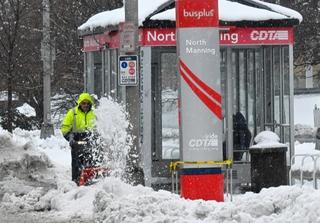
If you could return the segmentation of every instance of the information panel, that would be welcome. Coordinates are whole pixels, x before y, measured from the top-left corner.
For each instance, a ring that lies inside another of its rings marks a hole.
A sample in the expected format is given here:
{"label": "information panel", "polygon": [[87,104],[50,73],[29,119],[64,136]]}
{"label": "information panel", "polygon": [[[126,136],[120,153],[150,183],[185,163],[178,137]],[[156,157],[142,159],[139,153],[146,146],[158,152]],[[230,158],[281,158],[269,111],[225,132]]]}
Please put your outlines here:
{"label": "information panel", "polygon": [[138,68],[138,56],[136,55],[130,55],[126,56],[119,56],[118,65],[119,63],[119,85],[126,86],[133,86],[138,84],[137,72]]}

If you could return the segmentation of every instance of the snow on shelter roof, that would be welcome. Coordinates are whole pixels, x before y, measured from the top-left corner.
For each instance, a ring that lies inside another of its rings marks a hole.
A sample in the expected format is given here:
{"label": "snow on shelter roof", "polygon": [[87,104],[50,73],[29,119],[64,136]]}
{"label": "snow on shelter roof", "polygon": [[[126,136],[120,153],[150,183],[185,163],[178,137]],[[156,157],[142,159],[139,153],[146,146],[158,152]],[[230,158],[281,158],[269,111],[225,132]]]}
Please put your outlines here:
{"label": "snow on shelter roof", "polygon": [[[219,0],[219,17],[220,21],[231,22],[249,21],[290,20],[294,20],[300,22],[302,21],[302,17],[300,13],[291,9],[278,5],[257,0]],[[142,26],[146,19],[155,20],[162,20],[175,21],[174,0],[139,0],[139,26]],[[90,18],[78,28],[81,31],[89,30],[93,31],[94,29],[99,27],[116,26],[121,22],[124,22],[125,18],[125,14],[124,7],[113,10],[102,12],[95,15]]]}

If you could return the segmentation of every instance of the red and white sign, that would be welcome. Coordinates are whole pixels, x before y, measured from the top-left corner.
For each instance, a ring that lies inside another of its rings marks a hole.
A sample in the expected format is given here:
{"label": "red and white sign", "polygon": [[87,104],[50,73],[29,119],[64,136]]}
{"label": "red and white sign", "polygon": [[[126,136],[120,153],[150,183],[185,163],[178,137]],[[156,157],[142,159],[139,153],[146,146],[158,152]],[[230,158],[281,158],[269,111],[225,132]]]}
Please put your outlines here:
{"label": "red and white sign", "polygon": [[176,24],[177,28],[198,27],[219,27],[218,4],[218,0],[213,0],[209,1],[203,0],[199,1],[189,0],[176,0]]}
{"label": "red and white sign", "polygon": [[83,47],[83,51],[85,52],[89,52],[98,51],[102,49],[105,45],[108,45],[108,48],[119,48],[119,44],[120,38],[119,32],[111,31],[113,32],[106,32],[103,34],[92,35],[88,36],[84,36],[83,43],[84,43]]}
{"label": "red and white sign", "polygon": [[[232,28],[232,27],[228,30],[220,32],[220,45],[272,45],[293,44],[294,40],[293,35],[293,27],[268,27],[260,28],[262,27],[252,28]],[[145,46],[176,46],[176,31],[173,27],[169,29],[143,29],[143,36],[141,39],[141,44]]]}
{"label": "red and white sign", "polygon": [[[229,30],[221,31],[220,34],[220,45],[284,45],[293,44],[294,40],[294,35],[292,27],[268,27],[246,28],[238,28],[230,27]],[[141,46],[176,46],[176,28],[160,29],[150,29],[148,28],[140,30],[140,34],[139,38]],[[108,44],[109,48],[119,48],[119,34],[115,32],[109,33],[92,36],[84,36],[84,52],[98,51],[102,48],[104,44]]]}
{"label": "red and white sign", "polygon": [[85,52],[98,51],[103,47],[108,40],[109,36],[104,34],[96,34],[98,35],[85,36],[83,40],[84,46],[84,50]]}
{"label": "red and white sign", "polygon": [[170,28],[166,29],[143,29],[143,31],[141,40],[141,44],[147,46],[171,46],[176,45],[176,29],[174,28]]}

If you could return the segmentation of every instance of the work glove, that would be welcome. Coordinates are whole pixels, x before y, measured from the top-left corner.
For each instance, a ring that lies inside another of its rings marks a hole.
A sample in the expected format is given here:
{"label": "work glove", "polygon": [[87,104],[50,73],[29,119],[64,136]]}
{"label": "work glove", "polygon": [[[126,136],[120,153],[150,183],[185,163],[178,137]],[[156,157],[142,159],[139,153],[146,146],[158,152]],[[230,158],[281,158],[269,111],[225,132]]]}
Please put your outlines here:
{"label": "work glove", "polygon": [[72,148],[74,146],[76,142],[74,141],[76,140],[72,139],[69,141],[69,144]]}
{"label": "work glove", "polygon": [[63,135],[63,137],[68,141],[69,141],[71,133],[69,132]]}

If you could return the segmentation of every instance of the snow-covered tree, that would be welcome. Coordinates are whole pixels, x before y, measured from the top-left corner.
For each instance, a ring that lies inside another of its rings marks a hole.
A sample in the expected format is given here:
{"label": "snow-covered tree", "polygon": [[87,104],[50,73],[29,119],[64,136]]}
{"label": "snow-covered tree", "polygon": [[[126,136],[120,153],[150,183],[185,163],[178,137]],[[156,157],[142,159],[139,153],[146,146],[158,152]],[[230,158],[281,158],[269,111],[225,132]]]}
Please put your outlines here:
{"label": "snow-covered tree", "polygon": [[[39,58],[37,55],[37,47],[39,36],[39,32],[37,24],[38,18],[37,13],[39,12],[37,0],[0,0],[0,77],[3,84],[0,86],[2,91],[4,90],[8,92],[6,115],[8,120],[6,128],[12,132],[13,112],[12,96],[15,91],[22,98],[32,92],[37,92],[37,88],[40,88],[39,75],[39,70],[35,68],[39,62]],[[35,102],[39,103],[37,97],[33,97]]]}

